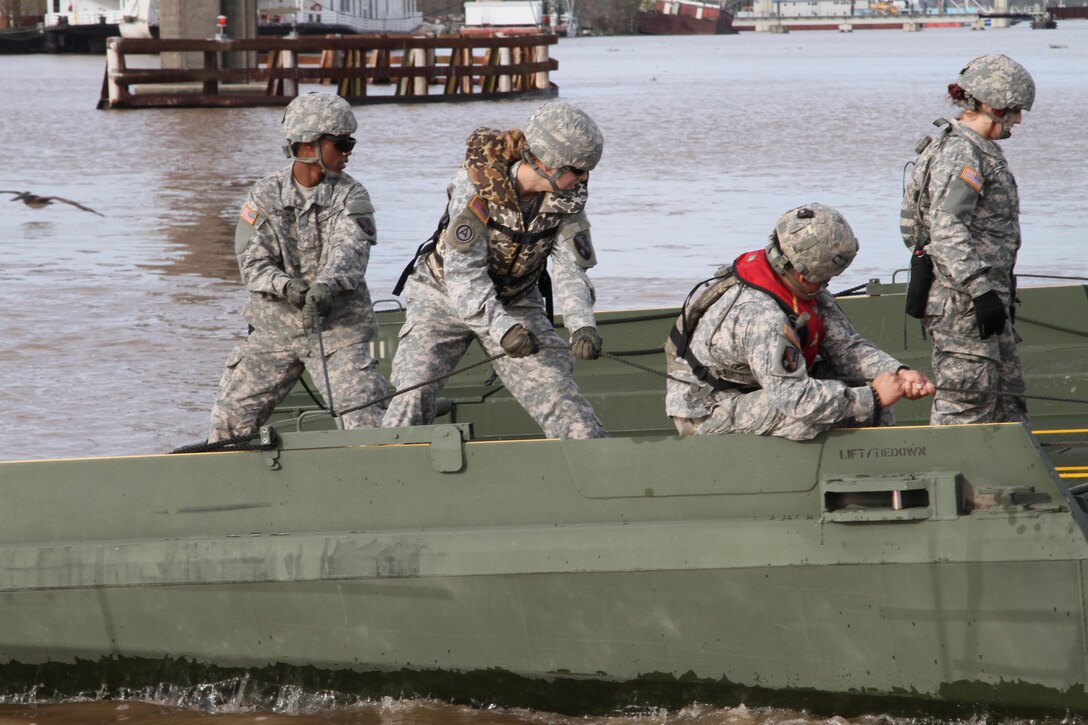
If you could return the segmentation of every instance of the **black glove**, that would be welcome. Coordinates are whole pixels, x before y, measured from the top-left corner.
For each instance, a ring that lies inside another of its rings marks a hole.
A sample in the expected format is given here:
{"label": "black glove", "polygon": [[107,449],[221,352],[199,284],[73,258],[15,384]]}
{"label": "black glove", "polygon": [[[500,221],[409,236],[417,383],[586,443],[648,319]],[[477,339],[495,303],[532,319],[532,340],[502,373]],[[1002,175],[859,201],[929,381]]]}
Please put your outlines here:
{"label": "black glove", "polygon": [[330,287],[324,283],[316,283],[311,286],[306,294],[305,301],[306,305],[311,305],[315,306],[320,317],[325,317],[331,312],[332,306],[332,293]]}
{"label": "black glove", "polygon": [[539,348],[536,340],[532,333],[520,324],[516,324],[503,335],[499,344],[510,358],[519,358],[528,356],[538,352]]}
{"label": "black glove", "polygon": [[973,299],[974,309],[981,339],[987,339],[994,335],[998,335],[1002,333],[1005,327],[1007,317],[1006,308],[1000,297],[995,291],[991,290]]}
{"label": "black glove", "polygon": [[285,295],[290,304],[302,308],[306,300],[306,294],[309,289],[309,284],[304,278],[292,278],[285,287]]}
{"label": "black glove", "polygon": [[579,329],[573,333],[570,339],[572,352],[575,357],[582,360],[595,360],[600,356],[603,342],[601,337],[595,328],[587,326]]}

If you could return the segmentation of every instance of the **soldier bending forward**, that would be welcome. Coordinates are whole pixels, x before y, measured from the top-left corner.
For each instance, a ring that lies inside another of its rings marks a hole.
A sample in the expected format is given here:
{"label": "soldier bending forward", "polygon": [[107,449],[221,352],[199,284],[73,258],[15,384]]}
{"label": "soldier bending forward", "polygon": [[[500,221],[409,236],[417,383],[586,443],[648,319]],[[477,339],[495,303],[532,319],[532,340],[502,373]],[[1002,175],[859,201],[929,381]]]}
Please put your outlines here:
{"label": "soldier bending forward", "polygon": [[[489,355],[507,353],[493,363],[505,386],[551,438],[600,438],[608,434],[573,380],[574,358],[593,359],[600,355],[601,344],[592,310],[595,294],[586,272],[595,262],[585,210],[589,172],[598,164],[603,148],[603,135],[588,114],[566,102],[546,103],[531,116],[524,132],[479,128],[469,137],[464,165],[450,182],[448,207],[431,242],[422,246],[393,293],[399,294],[406,280],[407,313],[393,362],[392,383],[400,390],[453,370],[475,338]],[[383,426],[397,427],[432,423],[436,413],[436,397],[441,381],[394,397],[383,420]],[[554,330],[537,284],[551,259],[553,284],[567,329],[572,331],[570,349]]]}
{"label": "soldier bending forward", "polygon": [[[812,203],[781,215],[765,249],[742,254],[730,267],[721,269],[709,285],[690,298],[665,345],[670,379],[667,383],[666,408],[681,434],[763,433],[803,441],[836,426],[873,425],[890,422],[889,407],[902,397],[913,399],[934,393],[934,386],[922,373],[911,370],[861,337],[824,288],[830,279],[846,270],[858,251],[858,243],[846,220],[833,208]],[[819,353],[835,375],[855,382],[815,378],[812,374]]]}

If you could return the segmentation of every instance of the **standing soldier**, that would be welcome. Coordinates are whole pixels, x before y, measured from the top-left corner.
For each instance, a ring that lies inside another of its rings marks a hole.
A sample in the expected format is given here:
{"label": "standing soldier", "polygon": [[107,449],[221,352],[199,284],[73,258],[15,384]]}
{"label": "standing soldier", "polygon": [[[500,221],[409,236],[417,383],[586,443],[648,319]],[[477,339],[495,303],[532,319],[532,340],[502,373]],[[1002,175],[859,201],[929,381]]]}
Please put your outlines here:
{"label": "standing soldier", "polygon": [[[376,243],[374,209],[364,186],[343,172],[356,141],[351,135],[358,127],[354,114],[346,100],[328,94],[314,93],[294,98],[284,113],[285,152],[293,163],[254,185],[242,207],[234,244],[242,278],[251,294],[243,314],[253,331],[229,356],[212,413],[209,441],[252,437],[307,369],[320,391],[333,390],[335,408],[347,409],[385,396],[388,387],[368,349],[378,331],[371,300],[364,278],[372,245]],[[342,416],[346,428],[378,426],[383,410],[370,407]]]}
{"label": "standing soldier", "polygon": [[931,413],[931,424],[990,422],[1028,422],[1024,378],[1017,348],[1018,338],[1011,325],[1015,295],[1014,265],[1021,242],[1018,188],[997,140],[1008,138],[1034,101],[1035,87],[1032,77],[1020,64],[1003,55],[985,55],[971,61],[961,72],[958,81],[947,86],[952,103],[964,109],[961,118],[945,125],[938,138],[922,149],[905,194],[902,215],[904,240],[932,269],[930,286],[911,289],[925,330],[933,345],[932,363],[938,390]]}
{"label": "standing soldier", "polygon": [[[809,204],[787,212],[779,218],[766,249],[745,253],[691,295],[665,344],[668,370],[666,409],[681,434],[756,433],[805,441],[833,427],[890,423],[889,407],[902,397],[914,399],[933,393],[933,386],[924,375],[908,368],[861,337],[825,289],[827,282],[845,270],[858,252],[858,242],[846,221],[835,209],[819,204]],[[812,376],[819,353],[832,376],[853,380],[819,379]]]}
{"label": "standing soldier", "polygon": [[[602,157],[603,135],[587,113],[566,102],[549,102],[533,113],[523,132],[479,128],[468,138],[465,162],[448,187],[449,203],[435,234],[406,269],[393,294],[406,290],[407,311],[393,363],[392,382],[400,390],[452,372],[474,338],[489,355],[506,354],[493,363],[503,383],[551,438],[598,438],[608,434],[572,379],[574,360],[598,358],[602,345],[592,310],[595,293],[585,271],[596,264],[585,210],[589,173]],[[382,423],[388,427],[431,424],[436,414],[436,397],[441,381],[395,396]],[[570,349],[555,332],[538,285],[550,258],[552,278],[566,327],[572,331]]]}

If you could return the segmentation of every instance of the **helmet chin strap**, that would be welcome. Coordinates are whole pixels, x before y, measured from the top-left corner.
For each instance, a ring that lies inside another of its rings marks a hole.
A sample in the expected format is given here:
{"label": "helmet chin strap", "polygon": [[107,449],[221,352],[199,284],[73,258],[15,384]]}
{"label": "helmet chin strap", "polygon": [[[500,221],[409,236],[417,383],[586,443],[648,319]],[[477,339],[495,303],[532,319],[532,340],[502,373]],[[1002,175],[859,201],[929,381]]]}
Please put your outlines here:
{"label": "helmet chin strap", "polygon": [[563,191],[558,187],[557,182],[562,173],[560,169],[550,176],[538,167],[527,150],[522,150],[522,161],[529,166],[541,177],[548,181],[553,192],[560,195]]}
{"label": "helmet chin strap", "polygon": [[320,140],[317,141],[317,155],[310,158],[303,158],[295,155],[290,145],[285,146],[284,149],[290,159],[293,161],[306,164],[318,164],[324,173],[326,177],[337,178],[341,176],[341,173],[329,169],[324,163],[321,157],[320,144]]}
{"label": "helmet chin strap", "polygon": [[1011,126],[1007,123],[1008,114],[1007,110],[1004,117],[998,115],[992,111],[984,110],[976,99],[974,99],[974,111],[988,118],[993,123],[1001,126],[1001,132],[997,138],[999,139],[1007,139],[1011,137]]}

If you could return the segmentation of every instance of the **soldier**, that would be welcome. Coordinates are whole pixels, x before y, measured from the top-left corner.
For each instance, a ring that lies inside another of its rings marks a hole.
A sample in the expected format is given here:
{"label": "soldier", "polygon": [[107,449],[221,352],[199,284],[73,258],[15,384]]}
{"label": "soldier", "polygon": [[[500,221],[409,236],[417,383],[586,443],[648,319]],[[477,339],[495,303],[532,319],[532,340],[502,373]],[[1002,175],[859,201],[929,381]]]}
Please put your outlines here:
{"label": "soldier", "polygon": [[[585,272],[596,264],[585,210],[589,174],[601,157],[604,136],[585,111],[559,101],[546,103],[530,117],[524,132],[479,128],[468,137],[465,162],[449,184],[446,212],[430,241],[421,246],[393,293],[406,292],[407,312],[393,364],[392,383],[400,390],[453,371],[474,338],[489,355],[506,354],[493,365],[506,386],[550,438],[599,438],[608,434],[572,379],[575,358],[596,359],[602,346],[593,315],[594,289]],[[396,427],[431,423],[436,413],[436,397],[441,381],[394,397],[382,425]],[[567,329],[573,331],[569,348],[555,332],[538,285],[550,258],[552,264],[553,284]]]}
{"label": "soldier", "polygon": [[[669,374],[665,407],[681,435],[746,432],[806,441],[831,427],[891,423],[890,406],[902,397],[914,399],[933,393],[933,386],[922,373],[911,370],[861,337],[824,288],[831,278],[845,271],[857,253],[858,243],[845,219],[835,209],[819,204],[809,204],[787,212],[779,218],[766,248],[742,254],[733,264],[693,290],[665,345]],[[817,363],[837,376],[855,380],[816,379]]]}
{"label": "soldier", "polygon": [[999,421],[1028,422],[1024,378],[1017,348],[1018,337],[1011,326],[1015,296],[1014,266],[1021,241],[1018,188],[997,140],[1008,138],[1024,112],[1032,107],[1036,89],[1031,75],[1020,65],[1004,55],[985,55],[971,61],[948,88],[952,103],[964,109],[960,119],[947,124],[937,139],[921,152],[903,201],[904,241],[932,262],[932,283],[918,292],[924,329],[933,344],[932,363],[938,390],[930,416],[932,425]]}
{"label": "soldier", "polygon": [[[346,409],[386,396],[387,385],[368,349],[378,331],[369,292],[364,279],[371,246],[376,243],[374,209],[365,187],[343,172],[356,142],[351,135],[358,127],[354,114],[346,100],[329,94],[313,93],[294,98],[284,113],[285,152],[292,164],[255,184],[242,207],[234,241],[242,279],[251,293],[243,314],[253,331],[229,356],[212,413],[209,441],[252,437],[307,369],[320,391],[326,391],[326,369],[336,408]],[[384,409],[371,407],[343,415],[342,422],[346,428],[378,426]],[[312,313],[316,310],[320,318],[320,336]]]}

